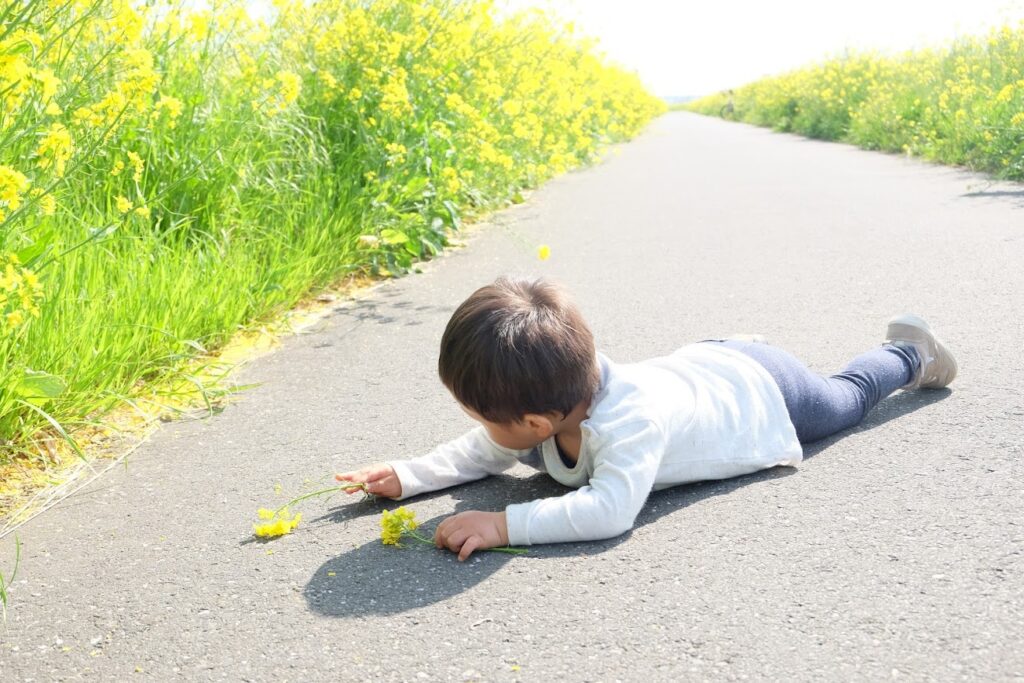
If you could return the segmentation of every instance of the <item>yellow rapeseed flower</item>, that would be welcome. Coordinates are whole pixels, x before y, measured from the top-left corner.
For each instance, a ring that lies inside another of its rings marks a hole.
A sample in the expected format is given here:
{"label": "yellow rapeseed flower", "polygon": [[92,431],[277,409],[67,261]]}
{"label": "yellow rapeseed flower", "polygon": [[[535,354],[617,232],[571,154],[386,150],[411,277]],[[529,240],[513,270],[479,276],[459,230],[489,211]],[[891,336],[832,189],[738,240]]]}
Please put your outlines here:
{"label": "yellow rapeseed flower", "polygon": [[419,525],[415,520],[415,513],[402,506],[393,511],[384,510],[380,519],[381,533],[382,544],[399,546],[402,535],[416,529]]}
{"label": "yellow rapeseed flower", "polygon": [[141,182],[145,166],[144,160],[135,152],[129,151],[127,155],[133,167],[133,180],[137,183]]}
{"label": "yellow rapeseed flower", "polygon": [[40,99],[44,102],[49,102],[56,94],[61,81],[54,74],[51,70],[47,69],[33,71],[32,78],[39,84],[40,92]]}
{"label": "yellow rapeseed flower", "polygon": [[301,90],[301,77],[292,72],[282,70],[277,73],[276,78],[280,85],[280,94],[285,103],[290,104],[297,100]]}
{"label": "yellow rapeseed flower", "polygon": [[19,263],[15,254],[9,254],[5,265],[2,271],[0,271],[0,289],[10,292],[16,291],[21,285],[24,278],[19,269],[16,267]]}
{"label": "yellow rapeseed flower", "polygon": [[145,21],[145,17],[133,8],[130,0],[113,0],[113,15],[109,20],[107,30],[125,43],[135,42],[141,35]]}
{"label": "yellow rapeseed flower", "polygon": [[506,100],[501,107],[504,113],[512,117],[517,116],[521,112],[522,106],[520,102],[513,100]]}
{"label": "yellow rapeseed flower", "polygon": [[188,34],[192,41],[199,43],[205,41],[209,33],[211,13],[207,11],[201,12],[192,12],[188,17]]}
{"label": "yellow rapeseed flower", "polygon": [[56,199],[52,194],[46,193],[42,188],[34,188],[30,193],[32,197],[37,199],[37,205],[41,214],[45,216],[51,216],[55,214],[56,208]]}
{"label": "yellow rapeseed flower", "polygon": [[430,130],[436,136],[443,139],[449,139],[451,135],[451,132],[446,124],[440,121],[435,121],[431,123]]}
{"label": "yellow rapeseed flower", "polygon": [[28,188],[29,184],[27,177],[10,166],[0,165],[0,202],[5,202],[9,210],[16,210],[20,207],[22,202],[21,198]]}
{"label": "yellow rapeseed flower", "polygon": [[457,170],[452,167],[444,167],[441,172],[441,178],[444,180],[445,188],[448,194],[456,194],[461,188],[461,181]]}
{"label": "yellow rapeseed flower", "polygon": [[182,101],[177,98],[164,95],[161,95],[153,110],[153,117],[158,118],[165,112],[168,118],[167,120],[169,128],[175,128],[177,121],[181,114],[183,109]]}
{"label": "yellow rapeseed flower", "polygon": [[27,62],[19,54],[8,54],[7,50],[14,46],[14,38],[9,38],[0,42],[0,104],[3,104],[5,109],[14,112],[22,103],[31,87],[31,70]]}
{"label": "yellow rapeseed flower", "polygon": [[39,167],[45,170],[53,168],[55,173],[59,178],[64,175],[67,161],[71,156],[74,150],[74,146],[69,131],[60,123],[52,124],[47,133],[38,145],[36,152]]}
{"label": "yellow rapeseed flower", "polygon": [[154,60],[152,55],[148,50],[139,48],[125,50],[122,56],[126,69],[125,77],[116,86],[115,94],[123,102],[130,103],[135,110],[141,112],[150,100],[152,94],[159,82],[159,76],[154,69]]}
{"label": "yellow rapeseed flower", "polygon": [[388,165],[393,165],[400,164],[404,161],[407,150],[404,145],[397,143],[389,143],[385,145],[385,150],[388,155],[387,161]]}
{"label": "yellow rapeseed flower", "polygon": [[22,266],[16,255],[11,252],[0,258],[0,329],[12,332],[26,321],[28,316],[39,318],[40,314],[38,303],[42,295],[39,280],[32,271]]}
{"label": "yellow rapeseed flower", "polygon": [[329,71],[319,71],[318,75],[325,87],[325,94],[336,89],[338,84],[337,80]]}
{"label": "yellow rapeseed flower", "polygon": [[381,87],[381,100],[379,106],[381,111],[396,116],[400,116],[411,111],[411,106],[409,102],[409,94],[405,84],[404,70],[398,69],[399,77],[390,79]]}
{"label": "yellow rapeseed flower", "polygon": [[23,268],[21,270],[24,283],[25,283],[28,289],[38,291],[39,287],[39,282],[38,278],[33,271]]}
{"label": "yellow rapeseed flower", "polygon": [[127,198],[123,196],[118,196],[115,200],[117,209],[120,213],[125,214],[131,211],[133,207],[132,202]]}

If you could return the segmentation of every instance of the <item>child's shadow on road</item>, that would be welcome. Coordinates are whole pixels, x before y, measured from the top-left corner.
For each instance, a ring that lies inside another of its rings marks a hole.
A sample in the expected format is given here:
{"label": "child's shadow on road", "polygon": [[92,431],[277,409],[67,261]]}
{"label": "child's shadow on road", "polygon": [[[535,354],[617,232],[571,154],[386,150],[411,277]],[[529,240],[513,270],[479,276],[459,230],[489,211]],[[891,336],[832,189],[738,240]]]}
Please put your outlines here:
{"label": "child's shadow on road", "polygon": [[[309,581],[303,592],[310,608],[323,615],[337,617],[356,617],[370,614],[391,615],[437,603],[462,592],[483,581],[507,563],[557,560],[565,557],[600,554],[629,539],[631,531],[615,538],[599,541],[531,546],[527,554],[516,556],[495,552],[476,552],[466,563],[459,563],[455,554],[413,541],[403,542],[407,547],[399,549],[384,546],[376,539],[325,562]],[[560,485],[543,472],[526,478],[501,475],[450,489],[434,495],[450,495],[458,499],[453,512],[475,509],[494,509],[496,500],[508,504],[561,495],[571,490]],[[734,479],[696,483],[652,493],[634,525],[634,529],[657,520],[663,515],[748,484],[785,476],[795,472],[793,468],[778,467]],[[343,507],[326,518],[339,522],[365,515],[379,515],[382,509],[395,509],[400,503],[390,501],[385,504],[357,503]],[[427,537],[447,514],[421,522]]]}
{"label": "child's shadow on road", "polygon": [[[600,541],[531,546],[527,555],[515,556],[494,552],[477,552],[466,563],[460,564],[453,553],[410,541],[407,548],[385,547],[376,539],[329,560],[320,567],[302,591],[311,609],[326,616],[355,617],[371,614],[391,615],[441,602],[478,584],[509,562],[556,561],[564,557],[600,554],[627,540],[632,531],[614,538]],[[559,484],[542,472],[526,478],[498,476],[415,498],[419,502],[441,495],[458,499],[453,512],[475,509],[495,509],[496,500],[508,504],[561,495],[572,490]],[[743,486],[788,476],[797,472],[793,467],[776,467],[731,479],[701,482],[653,492],[635,522],[633,529],[656,521],[663,516],[715,496],[729,493]],[[805,446],[804,459],[820,453],[847,435],[872,429],[892,419],[948,397],[952,392],[942,390],[898,394],[884,401],[857,427]],[[341,522],[395,508],[403,503],[389,501],[382,503],[357,503],[340,506],[317,521]],[[429,536],[445,514],[423,522],[424,535]]]}

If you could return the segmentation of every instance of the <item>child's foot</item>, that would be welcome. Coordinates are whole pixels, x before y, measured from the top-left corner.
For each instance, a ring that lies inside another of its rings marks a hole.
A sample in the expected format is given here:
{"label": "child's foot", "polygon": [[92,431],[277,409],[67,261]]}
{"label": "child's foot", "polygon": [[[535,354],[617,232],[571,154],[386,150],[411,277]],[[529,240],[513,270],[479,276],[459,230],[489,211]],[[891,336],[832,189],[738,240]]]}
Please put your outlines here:
{"label": "child's foot", "polygon": [[958,368],[956,360],[951,353],[934,334],[925,320],[912,314],[905,314],[892,318],[888,324],[886,342],[905,348],[914,348],[921,361],[921,365],[911,382],[901,388],[908,390],[919,388],[939,389],[949,385],[956,376]]}

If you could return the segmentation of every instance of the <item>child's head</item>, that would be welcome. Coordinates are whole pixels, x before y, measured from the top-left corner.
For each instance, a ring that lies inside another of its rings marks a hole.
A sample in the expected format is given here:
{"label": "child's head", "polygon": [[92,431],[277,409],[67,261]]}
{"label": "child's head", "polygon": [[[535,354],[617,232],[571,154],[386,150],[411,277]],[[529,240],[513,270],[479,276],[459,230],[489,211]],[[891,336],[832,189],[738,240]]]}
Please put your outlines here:
{"label": "child's head", "polygon": [[590,399],[599,384],[599,371],[592,334],[578,309],[561,288],[547,281],[503,277],[473,293],[453,314],[442,337],[439,364],[440,379],[460,404],[488,422],[504,425],[521,422],[526,415],[567,415],[582,401]]}

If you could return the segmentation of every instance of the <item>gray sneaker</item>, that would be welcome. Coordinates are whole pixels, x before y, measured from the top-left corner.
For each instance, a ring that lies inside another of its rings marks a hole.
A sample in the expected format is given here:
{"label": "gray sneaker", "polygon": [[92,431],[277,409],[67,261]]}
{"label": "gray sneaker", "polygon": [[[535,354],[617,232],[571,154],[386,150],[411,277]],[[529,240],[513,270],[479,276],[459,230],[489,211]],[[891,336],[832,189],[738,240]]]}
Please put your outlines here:
{"label": "gray sneaker", "polygon": [[888,323],[886,342],[901,347],[914,349],[921,360],[921,366],[912,381],[901,389],[908,390],[920,388],[936,389],[945,387],[951,383],[957,374],[958,366],[952,354],[934,334],[926,321],[919,317],[911,314],[905,314],[892,318]]}

